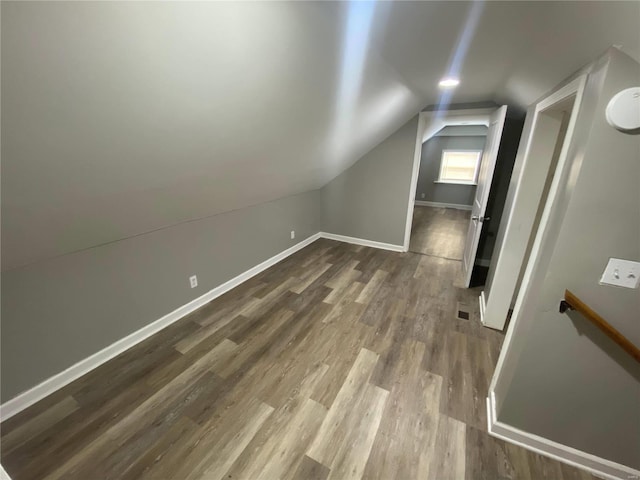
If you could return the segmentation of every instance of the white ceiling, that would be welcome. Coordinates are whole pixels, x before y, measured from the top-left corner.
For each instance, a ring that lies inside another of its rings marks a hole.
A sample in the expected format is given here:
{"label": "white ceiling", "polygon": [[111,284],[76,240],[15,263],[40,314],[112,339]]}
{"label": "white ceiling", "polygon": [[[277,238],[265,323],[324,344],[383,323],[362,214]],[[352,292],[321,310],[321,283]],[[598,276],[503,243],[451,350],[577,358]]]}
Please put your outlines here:
{"label": "white ceiling", "polygon": [[178,223],[321,187],[426,106],[439,102],[438,80],[448,72],[456,51],[461,81],[450,102],[494,101],[522,108],[615,43],[636,58],[640,58],[640,2],[601,2],[492,2],[473,4],[461,2],[320,3],[304,2],[127,3],[109,2],[2,2],[2,262],[5,269]]}

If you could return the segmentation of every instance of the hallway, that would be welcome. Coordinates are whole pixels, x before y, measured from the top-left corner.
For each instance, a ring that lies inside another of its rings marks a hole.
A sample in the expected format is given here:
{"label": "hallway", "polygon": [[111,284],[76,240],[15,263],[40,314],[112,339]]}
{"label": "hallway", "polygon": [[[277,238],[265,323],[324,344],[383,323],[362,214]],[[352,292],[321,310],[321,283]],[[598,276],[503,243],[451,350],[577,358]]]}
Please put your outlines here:
{"label": "hallway", "polygon": [[421,206],[416,205],[414,211],[409,251],[416,253],[454,260],[462,260],[465,238],[469,222],[470,211],[456,209]]}

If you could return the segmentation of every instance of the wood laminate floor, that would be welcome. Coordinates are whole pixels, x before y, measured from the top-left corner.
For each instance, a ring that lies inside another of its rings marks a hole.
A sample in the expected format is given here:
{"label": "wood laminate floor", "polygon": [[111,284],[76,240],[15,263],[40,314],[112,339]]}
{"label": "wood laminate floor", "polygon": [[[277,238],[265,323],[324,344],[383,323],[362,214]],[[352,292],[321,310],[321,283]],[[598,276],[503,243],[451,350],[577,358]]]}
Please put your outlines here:
{"label": "wood laminate floor", "polygon": [[[477,291],[455,287],[460,262],[410,253],[402,254],[325,240],[319,240],[2,424],[2,463],[13,479],[404,479],[588,479],[588,474],[488,436],[486,429],[486,394],[503,336],[478,324]],[[455,319],[457,303],[468,304],[470,320]]]}
{"label": "wood laminate floor", "polygon": [[470,212],[456,209],[419,206],[415,206],[413,216],[409,250],[412,252],[456,260],[462,260],[464,245],[469,224]]}

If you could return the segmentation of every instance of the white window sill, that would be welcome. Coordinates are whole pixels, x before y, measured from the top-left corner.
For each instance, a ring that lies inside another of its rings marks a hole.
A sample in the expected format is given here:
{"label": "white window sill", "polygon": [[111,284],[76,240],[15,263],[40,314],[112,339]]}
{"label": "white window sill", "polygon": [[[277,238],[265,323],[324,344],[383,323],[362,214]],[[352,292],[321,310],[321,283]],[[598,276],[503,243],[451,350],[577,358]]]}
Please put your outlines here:
{"label": "white window sill", "polygon": [[453,184],[460,185],[477,186],[477,183],[464,182],[460,181],[447,181],[437,180],[433,182],[437,184]]}

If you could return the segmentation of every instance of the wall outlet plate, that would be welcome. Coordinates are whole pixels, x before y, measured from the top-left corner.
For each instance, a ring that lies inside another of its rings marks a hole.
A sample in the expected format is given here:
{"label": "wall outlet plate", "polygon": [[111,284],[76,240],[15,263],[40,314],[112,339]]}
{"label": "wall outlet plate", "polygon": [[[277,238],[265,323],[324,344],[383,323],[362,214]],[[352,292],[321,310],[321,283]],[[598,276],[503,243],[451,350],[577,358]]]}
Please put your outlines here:
{"label": "wall outlet plate", "polygon": [[195,275],[189,277],[190,287],[193,288],[197,287],[198,285],[198,283],[197,276]]}
{"label": "wall outlet plate", "polygon": [[295,231],[291,231],[291,239],[295,239]]}
{"label": "wall outlet plate", "polygon": [[613,258],[610,258],[601,278],[599,283],[603,285],[611,285],[633,289],[637,288],[640,284],[640,262]]}

